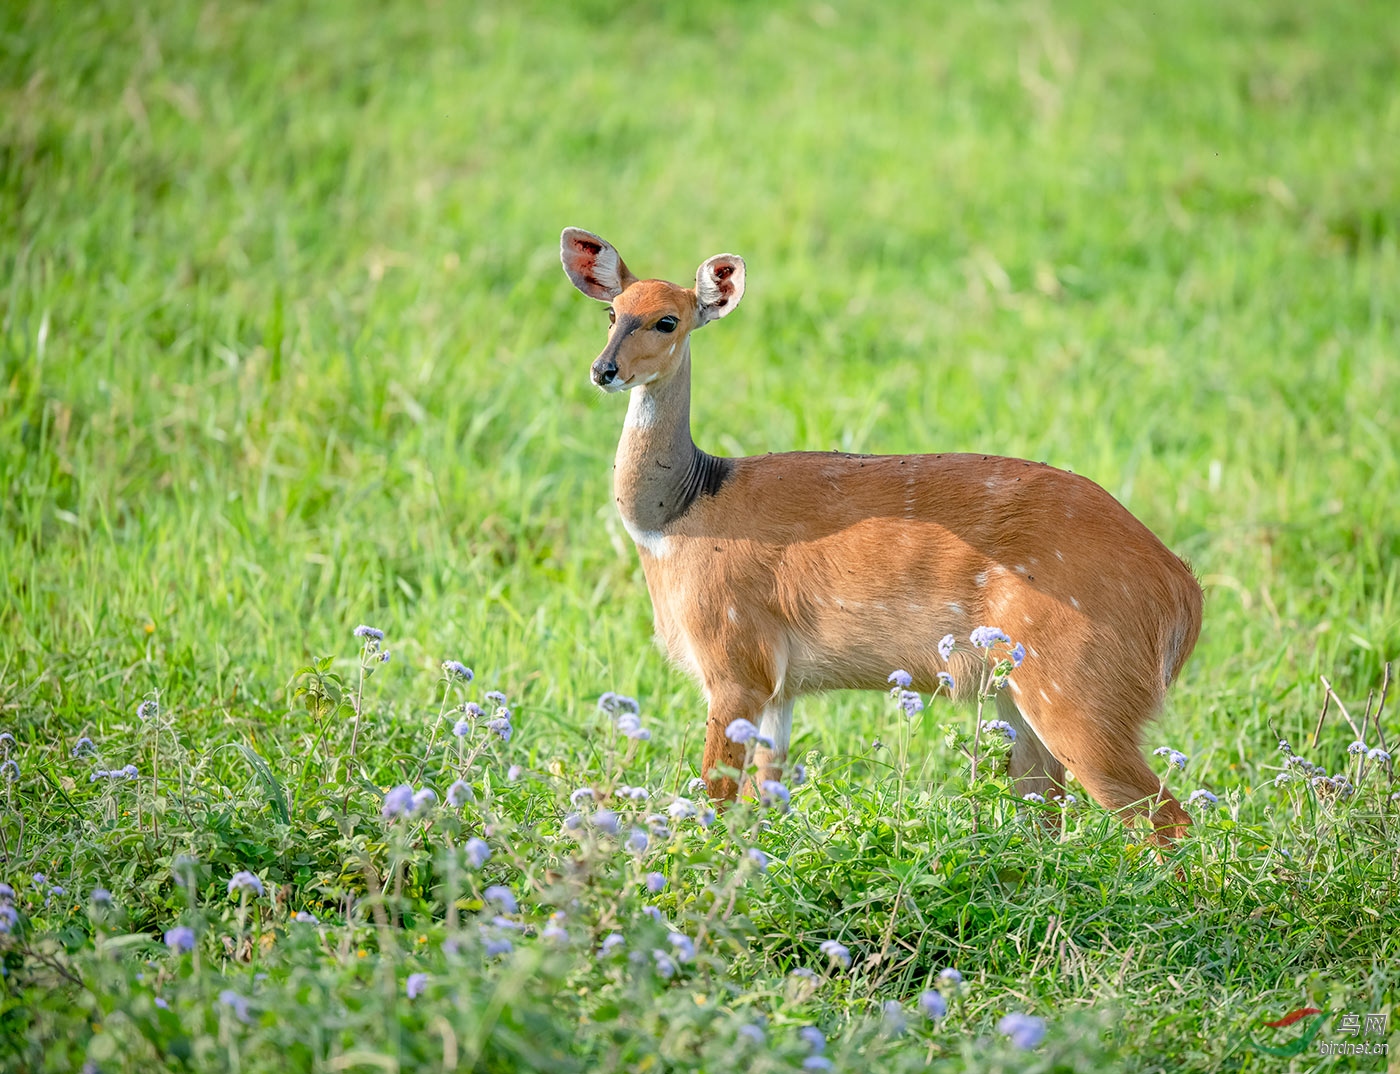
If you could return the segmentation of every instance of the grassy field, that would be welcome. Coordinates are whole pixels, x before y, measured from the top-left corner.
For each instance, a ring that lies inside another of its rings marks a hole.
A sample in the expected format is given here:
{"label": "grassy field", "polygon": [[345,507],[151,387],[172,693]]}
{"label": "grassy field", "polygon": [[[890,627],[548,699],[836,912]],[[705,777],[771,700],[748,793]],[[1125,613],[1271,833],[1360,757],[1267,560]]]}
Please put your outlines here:
{"label": "grassy field", "polygon": [[[7,4],[0,13],[0,607],[0,882],[0,1068],[17,1071],[782,1070],[1399,1070],[1395,1055],[1325,1056],[1328,1041],[1400,1042],[1400,818],[1387,764],[1355,756],[1336,704],[1312,747],[1325,674],[1357,723],[1400,640],[1400,23],[1384,3],[958,4],[738,3],[175,3]],[[639,273],[687,282],[705,256],[733,250],[749,264],[744,308],[695,338],[695,440],[710,452],[970,450],[1041,459],[1093,477],[1193,563],[1208,592],[1202,641],[1147,743],[1190,755],[1170,785],[1220,797],[1165,863],[1085,797],[1042,833],[999,775],[973,783],[955,740],[974,717],[939,702],[908,723],[882,695],[839,694],[800,703],[793,747],[808,771],[787,812],[748,805],[707,821],[671,804],[697,773],[703,706],[697,689],[656,651],[638,558],[613,511],[608,480],[624,405],[587,382],[607,322],[559,271],[558,233],[570,224],[606,235]],[[609,690],[637,697],[650,741],[625,738],[597,702]],[[1355,789],[1305,778],[1278,738]],[[511,737],[490,732],[488,690],[507,695]],[[1042,1019],[1044,1041],[1000,1029],[1008,1013]],[[1386,1014],[1386,1029],[1344,1035],[1345,1014]],[[391,818],[402,783],[437,796]],[[1283,1029],[1260,1024],[1307,1005],[1324,1011]],[[388,664],[352,630],[382,629]],[[472,666],[470,685],[440,670],[448,658]],[[1380,727],[1400,740],[1394,696]],[[466,701],[486,711],[452,733]]]}

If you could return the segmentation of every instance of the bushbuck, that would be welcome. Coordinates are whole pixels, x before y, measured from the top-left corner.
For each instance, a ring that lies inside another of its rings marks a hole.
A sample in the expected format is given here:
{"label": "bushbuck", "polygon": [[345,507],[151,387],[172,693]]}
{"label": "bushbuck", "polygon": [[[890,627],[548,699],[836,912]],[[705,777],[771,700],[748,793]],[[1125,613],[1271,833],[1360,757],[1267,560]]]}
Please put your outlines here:
{"label": "bushbuck", "polygon": [[[1061,796],[1067,767],[1097,801],[1127,819],[1146,815],[1159,845],[1182,835],[1190,819],[1142,756],[1139,736],[1195,646],[1201,624],[1203,593],[1189,566],[1101,487],[1087,478],[1041,463],[982,454],[863,455],[805,451],[736,458],[712,456],[695,445],[690,427],[691,333],[735,310],[745,291],[745,262],[732,253],[712,256],[698,267],[693,288],[634,276],[611,244],[583,229],[567,228],[561,236],[562,266],[580,292],[609,306],[608,342],[591,366],[591,381],[606,392],[632,391],[614,464],[614,495],[623,524],[637,546],[652,602],[657,637],[672,659],[698,679],[709,707],[702,772],[712,798],[734,799],[740,788],[726,771],[743,767],[747,748],[725,734],[735,720],[747,719],[773,744],[756,754],[761,779],[777,778],[786,760],[796,697],[831,689],[887,689],[892,670],[908,671],[916,690],[934,691],[940,671],[952,675],[956,700],[977,692],[983,657],[965,644],[975,627],[995,624],[1025,645],[1025,659],[996,698],[997,714],[1016,730],[1008,765],[1019,792]],[[945,659],[938,644],[949,633],[964,642]]]}

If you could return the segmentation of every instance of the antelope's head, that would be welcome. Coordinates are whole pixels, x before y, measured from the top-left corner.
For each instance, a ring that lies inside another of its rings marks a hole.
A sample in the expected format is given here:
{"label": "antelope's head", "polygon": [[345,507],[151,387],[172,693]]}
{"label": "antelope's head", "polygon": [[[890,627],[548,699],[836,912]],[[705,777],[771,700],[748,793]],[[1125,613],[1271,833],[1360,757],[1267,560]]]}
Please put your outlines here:
{"label": "antelope's head", "polygon": [[720,254],[706,260],[697,270],[695,288],[683,288],[660,279],[638,280],[628,269],[615,248],[595,234],[573,227],[564,229],[561,238],[561,259],[568,277],[583,294],[607,304],[610,323],[607,344],[590,369],[592,382],[607,392],[616,392],[661,380],[670,375],[685,353],[685,342],[692,331],[729,313],[740,302],[745,286],[744,259],[732,254]]}

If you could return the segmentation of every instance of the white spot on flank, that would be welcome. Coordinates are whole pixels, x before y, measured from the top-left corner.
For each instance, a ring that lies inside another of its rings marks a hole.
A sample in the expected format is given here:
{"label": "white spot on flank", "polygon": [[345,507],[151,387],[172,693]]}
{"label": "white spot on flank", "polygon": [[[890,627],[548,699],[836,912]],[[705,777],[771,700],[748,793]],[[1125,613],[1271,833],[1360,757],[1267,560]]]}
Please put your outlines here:
{"label": "white spot on flank", "polygon": [[1080,606],[1077,598],[1071,597],[1070,600],[1072,606],[1077,610]]}
{"label": "white spot on flank", "polygon": [[1017,565],[1015,568],[1016,572],[1024,575],[1028,573],[1027,568],[1023,565]]}
{"label": "white spot on flank", "polygon": [[1041,698],[1047,702],[1050,700],[1048,696],[1042,688],[1039,692]]}
{"label": "white spot on flank", "polygon": [[1056,558],[1063,561],[1063,554],[1060,550],[1056,550],[1055,553]]}
{"label": "white spot on flank", "polygon": [[955,615],[960,616],[964,615],[965,611],[961,604],[957,602],[949,602],[946,609]]}
{"label": "white spot on flank", "polygon": [[913,603],[907,603],[907,609],[911,612],[918,612],[923,610],[923,606],[921,604]]}
{"label": "white spot on flank", "polygon": [[979,587],[985,586],[987,581],[987,571],[980,571],[974,577],[974,583]]}
{"label": "white spot on flank", "polygon": [[984,482],[986,489],[992,490],[996,488],[996,483],[995,479],[989,478]]}
{"label": "white spot on flank", "polygon": [[1052,680],[1051,686],[1054,691],[1058,693],[1062,692],[1061,688],[1058,682]]}
{"label": "white spot on flank", "polygon": [[1020,687],[1018,683],[1013,680],[1009,683],[1010,688],[1016,693],[1020,693]]}
{"label": "white spot on flank", "polygon": [[1023,622],[1027,624],[1032,624],[1032,617],[1028,615],[1023,615]]}
{"label": "white spot on flank", "polygon": [[730,606],[727,611],[728,618],[733,623],[737,623],[739,617],[736,608]]}
{"label": "white spot on flank", "polygon": [[875,602],[874,606],[877,610],[882,611],[886,611],[887,609],[886,605],[882,602]]}
{"label": "white spot on flank", "polygon": [[625,528],[639,548],[656,558],[664,558],[668,552],[668,542],[665,534],[659,531],[652,531],[640,529],[633,524],[623,514],[622,519]]}
{"label": "white spot on flank", "polygon": [[1033,646],[1028,647],[1028,655],[1033,658],[1038,656],[1037,652]]}

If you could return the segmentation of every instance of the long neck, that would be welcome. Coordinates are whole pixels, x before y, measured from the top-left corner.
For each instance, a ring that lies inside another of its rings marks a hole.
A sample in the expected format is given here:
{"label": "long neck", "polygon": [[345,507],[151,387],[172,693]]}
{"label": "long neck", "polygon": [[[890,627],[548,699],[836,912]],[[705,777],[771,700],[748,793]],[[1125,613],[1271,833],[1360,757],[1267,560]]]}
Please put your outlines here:
{"label": "long neck", "polygon": [[696,448],[690,432],[690,352],[687,338],[681,358],[667,378],[632,389],[627,413],[614,464],[614,495],[628,529],[658,533],[687,510],[698,494],[715,492],[727,472],[728,460],[714,458]]}

